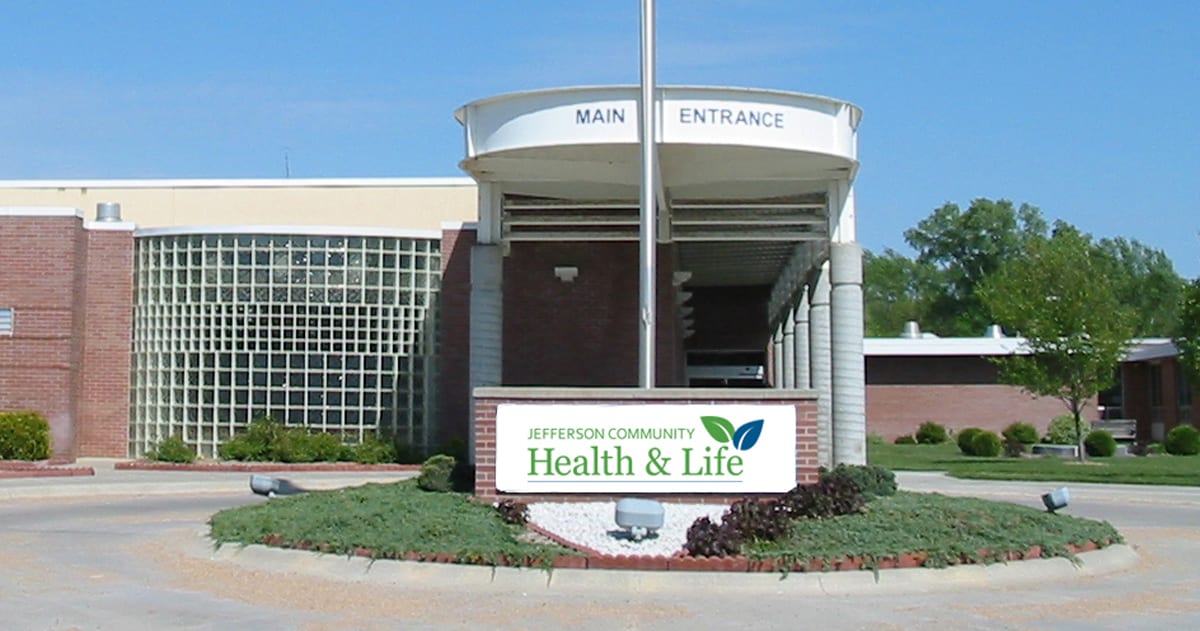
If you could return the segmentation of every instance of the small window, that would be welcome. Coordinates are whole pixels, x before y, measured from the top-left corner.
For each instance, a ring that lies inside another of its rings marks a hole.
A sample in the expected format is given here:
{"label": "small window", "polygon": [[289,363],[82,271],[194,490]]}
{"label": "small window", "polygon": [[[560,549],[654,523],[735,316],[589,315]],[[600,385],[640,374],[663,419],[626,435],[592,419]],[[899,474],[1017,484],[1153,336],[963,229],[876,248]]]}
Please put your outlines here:
{"label": "small window", "polygon": [[14,312],[12,308],[0,308],[0,335],[12,335],[13,333]]}

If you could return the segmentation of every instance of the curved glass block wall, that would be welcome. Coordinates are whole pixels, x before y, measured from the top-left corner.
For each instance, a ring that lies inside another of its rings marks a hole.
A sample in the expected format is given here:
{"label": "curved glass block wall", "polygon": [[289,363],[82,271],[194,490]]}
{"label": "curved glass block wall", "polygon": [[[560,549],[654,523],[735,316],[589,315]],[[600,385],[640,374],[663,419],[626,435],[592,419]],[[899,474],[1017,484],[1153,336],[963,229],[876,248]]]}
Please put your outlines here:
{"label": "curved glass block wall", "polygon": [[254,419],[268,416],[291,425],[338,433],[355,441],[381,433],[422,449],[428,448],[434,422],[437,301],[440,279],[440,257],[438,236],[337,236],[301,234],[186,233],[178,228],[137,232],[135,263],[136,273],[130,454],[139,457],[167,436],[180,436],[200,453],[212,457],[218,445]]}

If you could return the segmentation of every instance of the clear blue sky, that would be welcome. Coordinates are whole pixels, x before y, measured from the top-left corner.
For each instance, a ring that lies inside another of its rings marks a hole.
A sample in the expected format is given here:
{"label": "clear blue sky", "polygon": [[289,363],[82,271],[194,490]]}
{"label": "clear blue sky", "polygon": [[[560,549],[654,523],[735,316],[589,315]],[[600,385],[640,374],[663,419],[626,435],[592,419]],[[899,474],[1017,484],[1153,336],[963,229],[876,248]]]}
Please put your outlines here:
{"label": "clear blue sky", "polygon": [[[517,89],[638,82],[638,1],[266,1],[78,2],[9,0],[0,25],[0,179],[282,177],[286,152],[292,177],[360,177],[457,176],[464,143],[452,110],[471,100]],[[947,200],[965,205],[974,197],[1003,197],[1040,206],[1049,218],[1062,218],[1097,236],[1127,236],[1166,251],[1182,275],[1200,276],[1200,1],[1079,0],[982,2],[814,2],[803,0],[658,0],[658,72],[662,84],[742,85],[821,94],[854,102],[864,109],[858,194],[860,240],[870,249],[904,248],[902,232]]]}

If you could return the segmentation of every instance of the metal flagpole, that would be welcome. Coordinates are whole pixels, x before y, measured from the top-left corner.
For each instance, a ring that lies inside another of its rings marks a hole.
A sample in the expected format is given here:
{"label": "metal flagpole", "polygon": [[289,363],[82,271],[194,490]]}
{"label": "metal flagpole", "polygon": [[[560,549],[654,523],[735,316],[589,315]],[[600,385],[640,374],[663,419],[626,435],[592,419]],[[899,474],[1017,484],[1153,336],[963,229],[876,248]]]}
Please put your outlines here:
{"label": "metal flagpole", "polygon": [[639,348],[639,383],[642,388],[653,388],[655,384],[656,288],[656,260],[657,240],[655,162],[656,154],[655,147],[654,0],[641,0],[641,165],[639,253],[640,267],[639,299],[640,315]]}

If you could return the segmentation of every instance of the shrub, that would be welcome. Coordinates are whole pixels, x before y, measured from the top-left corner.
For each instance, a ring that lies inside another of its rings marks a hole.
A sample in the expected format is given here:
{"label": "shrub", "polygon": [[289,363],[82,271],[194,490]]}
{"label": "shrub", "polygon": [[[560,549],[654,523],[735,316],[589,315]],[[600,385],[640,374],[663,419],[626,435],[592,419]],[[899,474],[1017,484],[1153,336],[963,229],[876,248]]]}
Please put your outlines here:
{"label": "shrub", "polygon": [[[1044,438],[1044,442],[1052,444],[1067,445],[1077,445],[1077,440],[1075,429],[1075,422],[1073,416],[1069,414],[1064,414],[1054,418],[1049,425],[1046,436]],[[1084,437],[1091,431],[1092,427],[1090,423],[1085,420],[1081,419],[1081,432]]]}
{"label": "shrub", "polygon": [[1178,425],[1167,433],[1164,443],[1166,452],[1173,455],[1197,455],[1200,451],[1200,431],[1189,425]]}
{"label": "shrub", "polygon": [[177,436],[171,436],[158,443],[157,447],[146,454],[146,458],[154,461],[187,464],[195,462],[197,456],[194,450],[186,444],[182,438]]}
{"label": "shrub", "polygon": [[894,473],[886,468],[870,465],[853,465],[839,464],[833,470],[820,469],[820,479],[845,478],[852,481],[868,499],[890,496],[894,495],[898,489]]}
{"label": "shrub", "polygon": [[792,516],[776,501],[763,501],[753,498],[744,498],[731,505],[722,518],[722,524],[734,529],[742,541],[777,541],[788,533]]}
{"label": "shrub", "polygon": [[1094,430],[1087,434],[1084,441],[1084,444],[1087,455],[1095,457],[1111,457],[1116,451],[1117,444],[1111,433],[1103,430]]}
{"label": "shrub", "polygon": [[1014,422],[1005,429],[1002,434],[1004,438],[1016,441],[1024,445],[1031,445],[1038,442],[1038,434],[1037,430],[1032,424],[1020,422]]}
{"label": "shrub", "polygon": [[352,446],[353,454],[352,460],[361,464],[378,464],[392,462],[396,460],[396,452],[393,443],[375,438],[370,438],[353,447]]}
{"label": "shrub", "polygon": [[688,530],[684,548],[690,556],[721,557],[737,554],[740,550],[742,541],[738,532],[728,524],[715,524],[706,516],[696,520]]}
{"label": "shrub", "polygon": [[437,454],[426,460],[422,465],[421,472],[417,479],[417,484],[421,489],[434,492],[448,492],[453,489],[452,476],[456,462],[453,457],[443,454]]}
{"label": "shrub", "polygon": [[899,445],[912,445],[917,444],[916,438],[911,435],[903,435],[898,437],[894,440],[894,444]]}
{"label": "shrub", "polygon": [[273,459],[275,447],[279,442],[286,430],[284,426],[269,417],[266,417],[252,421],[244,432],[225,441],[218,448],[219,457],[226,460],[251,461],[263,461]]}
{"label": "shrub", "polygon": [[1023,456],[1028,450],[1028,445],[1014,438],[1006,437],[1003,443],[1004,456],[1015,458]]}
{"label": "shrub", "polygon": [[517,525],[525,525],[528,521],[528,506],[524,503],[515,501],[510,499],[506,499],[496,504],[495,507],[498,512],[506,523]]}
{"label": "shrub", "polygon": [[948,438],[945,427],[940,424],[932,422],[925,422],[920,425],[915,435],[916,441],[921,444],[940,444],[946,442]]}
{"label": "shrub", "polygon": [[969,427],[958,432],[956,439],[957,444],[961,452],[966,455],[974,455],[972,442],[977,435],[984,430],[974,427]]}
{"label": "shrub", "polygon": [[45,418],[40,413],[29,411],[0,413],[0,460],[43,460],[49,458],[51,445],[49,425]]}
{"label": "shrub", "polygon": [[968,455],[983,457],[995,457],[999,456],[1002,450],[1002,441],[998,434],[994,432],[986,430],[980,430],[973,438],[971,442],[971,451]]}
{"label": "shrub", "polygon": [[860,488],[854,481],[844,477],[823,479],[812,485],[800,485],[783,495],[778,501],[784,511],[794,518],[820,519],[862,512],[866,499]]}

